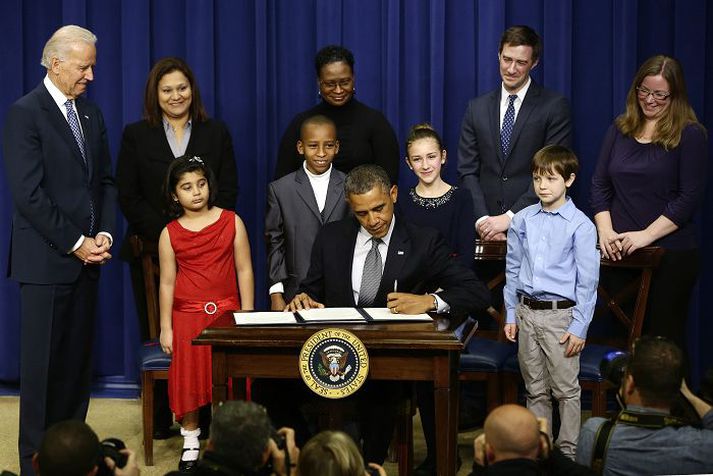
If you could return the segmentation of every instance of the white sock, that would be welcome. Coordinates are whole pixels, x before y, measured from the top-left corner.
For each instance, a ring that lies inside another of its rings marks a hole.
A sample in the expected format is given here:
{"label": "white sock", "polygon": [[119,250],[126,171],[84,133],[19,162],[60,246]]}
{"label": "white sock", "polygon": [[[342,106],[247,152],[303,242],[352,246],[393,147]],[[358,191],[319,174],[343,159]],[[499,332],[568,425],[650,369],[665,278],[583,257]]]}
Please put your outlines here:
{"label": "white sock", "polygon": [[180,432],[184,438],[183,449],[190,449],[193,451],[187,451],[183,452],[181,459],[183,461],[194,461],[198,459],[199,455],[200,442],[199,442],[198,438],[201,432],[200,428],[193,430],[187,430],[181,427]]}

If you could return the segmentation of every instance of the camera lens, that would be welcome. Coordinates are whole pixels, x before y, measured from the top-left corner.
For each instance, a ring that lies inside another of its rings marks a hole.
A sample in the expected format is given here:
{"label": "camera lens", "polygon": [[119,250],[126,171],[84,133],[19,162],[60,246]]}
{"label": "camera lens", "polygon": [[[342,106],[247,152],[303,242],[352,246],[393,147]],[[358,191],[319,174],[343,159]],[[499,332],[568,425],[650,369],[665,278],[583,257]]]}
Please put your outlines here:
{"label": "camera lens", "polygon": [[600,363],[600,375],[615,386],[619,387],[626,371],[629,360],[629,354],[622,351],[611,351],[604,356]]}

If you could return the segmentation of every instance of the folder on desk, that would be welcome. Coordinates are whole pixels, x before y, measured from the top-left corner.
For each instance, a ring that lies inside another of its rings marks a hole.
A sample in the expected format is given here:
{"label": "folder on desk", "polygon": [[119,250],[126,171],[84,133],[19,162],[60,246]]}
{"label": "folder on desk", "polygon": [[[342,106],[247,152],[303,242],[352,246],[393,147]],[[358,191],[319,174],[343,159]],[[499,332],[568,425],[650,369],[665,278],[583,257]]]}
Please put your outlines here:
{"label": "folder on desk", "polygon": [[411,315],[407,314],[395,314],[386,308],[322,308],[318,309],[302,310],[294,313],[288,312],[240,312],[234,313],[235,324],[239,326],[260,326],[283,325],[316,324],[345,324],[388,323],[423,321],[433,321],[428,314]]}

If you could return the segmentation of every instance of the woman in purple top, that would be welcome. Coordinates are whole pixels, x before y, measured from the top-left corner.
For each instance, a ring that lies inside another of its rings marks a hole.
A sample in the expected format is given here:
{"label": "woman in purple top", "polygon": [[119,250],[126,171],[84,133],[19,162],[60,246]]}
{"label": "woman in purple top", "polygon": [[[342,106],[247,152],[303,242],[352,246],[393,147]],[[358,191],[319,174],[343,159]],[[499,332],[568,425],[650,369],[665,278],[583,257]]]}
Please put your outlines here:
{"label": "woman in purple top", "polygon": [[666,251],[652,282],[644,325],[644,333],[668,336],[685,350],[685,325],[690,295],[699,271],[698,247],[693,216],[703,200],[706,175],[707,149],[706,131],[699,123],[688,101],[682,68],[676,59],[659,54],[649,59],[640,67],[628,92],[625,112],[618,117],[605,136],[592,184],[592,204],[602,255],[613,260],[618,260],[640,248],[651,245],[663,247]]}

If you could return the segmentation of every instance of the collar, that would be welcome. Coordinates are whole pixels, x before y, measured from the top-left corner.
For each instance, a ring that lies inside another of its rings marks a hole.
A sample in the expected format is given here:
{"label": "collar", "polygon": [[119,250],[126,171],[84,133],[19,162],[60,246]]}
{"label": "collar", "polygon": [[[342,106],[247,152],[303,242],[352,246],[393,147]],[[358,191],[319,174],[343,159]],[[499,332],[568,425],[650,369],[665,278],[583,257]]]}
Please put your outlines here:
{"label": "collar", "polygon": [[[162,115],[162,120],[164,131],[169,132],[167,131],[172,130],[172,127],[168,121],[165,116]],[[189,119],[185,125],[183,129],[187,129],[192,127],[192,120],[190,117]]]}
{"label": "collar", "polygon": [[[360,225],[359,230],[357,236],[357,246],[366,246],[367,243],[372,237],[364,227]],[[387,234],[381,239],[388,248],[390,241],[394,228],[396,219],[395,214],[392,218]]]}
{"label": "collar", "polygon": [[[531,77],[528,76],[528,80],[525,84],[516,94],[521,103],[523,102],[527,93],[532,82]],[[511,93],[507,91],[501,82],[501,101],[506,101],[508,97]]]}
{"label": "collar", "polygon": [[576,208],[571,198],[572,197],[567,196],[564,204],[556,210],[552,211],[548,211],[543,209],[541,202],[538,202],[537,210],[535,214],[540,213],[545,213],[554,215],[558,214],[568,221],[572,221],[574,217],[576,212]]}
{"label": "collar", "polygon": [[42,82],[50,94],[54,101],[60,109],[64,110],[65,106],[64,105],[69,98],[66,97],[51,80],[47,74]]}
{"label": "collar", "polygon": [[631,412],[652,414],[669,415],[670,412],[659,408],[655,408],[638,405],[632,405],[626,405],[626,410]]}
{"label": "collar", "polygon": [[328,181],[331,174],[332,168],[332,163],[330,166],[324,173],[318,175],[313,173],[309,171],[306,165],[306,159],[303,163],[303,169],[307,175],[310,180],[326,180]]}

